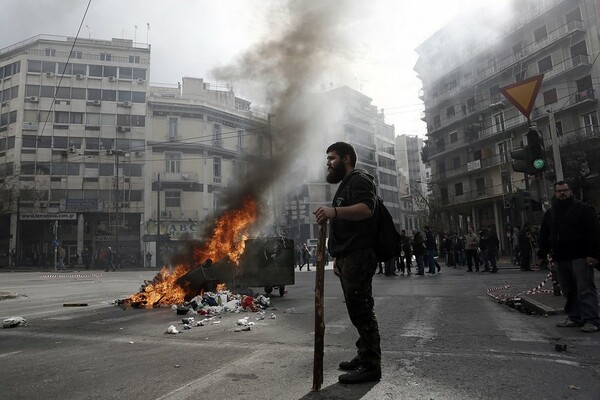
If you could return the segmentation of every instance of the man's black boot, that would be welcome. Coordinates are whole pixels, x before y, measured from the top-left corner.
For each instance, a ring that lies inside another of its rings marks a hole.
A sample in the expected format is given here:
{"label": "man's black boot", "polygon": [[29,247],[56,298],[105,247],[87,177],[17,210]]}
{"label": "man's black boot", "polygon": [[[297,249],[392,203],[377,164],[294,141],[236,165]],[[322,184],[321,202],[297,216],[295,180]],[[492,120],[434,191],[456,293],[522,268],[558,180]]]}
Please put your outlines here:
{"label": "man's black boot", "polygon": [[339,369],[346,371],[353,371],[358,368],[361,364],[360,360],[358,356],[355,356],[352,360],[348,361],[343,361],[339,363]]}
{"label": "man's black boot", "polygon": [[381,380],[381,367],[370,368],[360,365],[356,370],[342,375],[338,378],[340,383],[349,384],[353,384],[371,382],[376,382]]}

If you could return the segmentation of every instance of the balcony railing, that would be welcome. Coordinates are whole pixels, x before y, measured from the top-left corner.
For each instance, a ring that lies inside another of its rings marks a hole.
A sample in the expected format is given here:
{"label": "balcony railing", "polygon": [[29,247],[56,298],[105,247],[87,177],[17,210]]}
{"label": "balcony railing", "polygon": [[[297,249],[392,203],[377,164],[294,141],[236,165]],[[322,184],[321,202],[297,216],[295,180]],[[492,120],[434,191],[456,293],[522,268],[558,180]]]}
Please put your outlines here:
{"label": "balcony railing", "polygon": [[600,126],[595,125],[581,128],[573,132],[561,135],[558,139],[560,146],[566,145],[587,140],[596,138],[596,139],[600,138]]}
{"label": "balcony railing", "polygon": [[590,57],[587,55],[577,55],[558,64],[553,66],[551,70],[545,72],[544,76],[544,80],[546,81],[568,71],[580,66],[586,67],[590,67]]}
{"label": "balcony railing", "polygon": [[181,172],[177,173],[167,172],[160,172],[160,173],[155,173],[154,180],[157,181],[158,179],[158,175],[160,174],[160,178],[161,182],[198,182],[198,174],[194,172]]}

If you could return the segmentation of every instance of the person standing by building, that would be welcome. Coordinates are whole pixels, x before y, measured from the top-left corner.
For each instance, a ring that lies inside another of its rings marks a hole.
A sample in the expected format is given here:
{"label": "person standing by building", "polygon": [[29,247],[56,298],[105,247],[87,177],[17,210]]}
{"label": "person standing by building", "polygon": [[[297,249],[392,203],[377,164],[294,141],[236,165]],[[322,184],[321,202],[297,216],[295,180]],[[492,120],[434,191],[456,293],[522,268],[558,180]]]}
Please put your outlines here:
{"label": "person standing by building", "polygon": [[109,272],[109,266],[114,271],[116,271],[115,263],[116,259],[116,254],[114,250],[109,246],[106,251],[106,265],[105,272]]}
{"label": "person standing by building", "polygon": [[543,261],[549,254],[561,288],[566,300],[564,311],[567,316],[566,320],[558,323],[557,327],[581,327],[581,331],[589,333],[600,331],[600,322],[597,289],[594,280],[594,267],[597,267],[600,256],[600,225],[598,217],[592,207],[574,199],[569,186],[565,181],[559,181],[554,186],[554,195],[551,208],[544,215],[539,238],[538,258]]}
{"label": "person standing by building", "polygon": [[339,368],[348,372],[339,377],[339,382],[348,384],[379,381],[381,377],[381,353],[379,328],[374,309],[374,300],[372,292],[372,283],[377,265],[373,239],[376,233],[375,218],[372,218],[376,200],[376,191],[373,177],[366,172],[355,168],[357,159],[356,151],[350,143],[336,142],[327,148],[327,182],[331,184],[340,183],[330,207],[320,206],[315,211],[316,221],[320,224],[330,221],[329,230],[328,251],[334,259],[334,272],[340,280],[348,313],[351,321],[358,332],[359,338],[356,343],[358,353],[352,360],[341,362]]}
{"label": "person standing by building", "polygon": [[152,266],[152,254],[149,250],[145,255],[145,260],[146,268],[151,268]]}
{"label": "person standing by building", "polygon": [[479,237],[475,233],[473,228],[469,226],[468,233],[465,238],[465,254],[468,268],[466,272],[473,272],[473,265],[474,263],[476,272],[479,272],[479,259],[478,255]]}

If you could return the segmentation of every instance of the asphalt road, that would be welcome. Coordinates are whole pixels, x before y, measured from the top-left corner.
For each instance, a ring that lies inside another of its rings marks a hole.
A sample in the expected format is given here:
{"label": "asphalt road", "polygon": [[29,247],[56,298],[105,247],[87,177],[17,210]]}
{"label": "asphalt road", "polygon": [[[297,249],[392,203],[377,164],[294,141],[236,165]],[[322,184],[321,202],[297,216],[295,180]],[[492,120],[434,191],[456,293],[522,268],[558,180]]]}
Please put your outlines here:
{"label": "asphalt road", "polygon": [[[17,297],[0,301],[0,317],[22,316],[29,325],[0,330],[0,399],[276,399],[458,399],[462,400],[481,399],[600,399],[600,334],[585,334],[576,329],[555,328],[554,324],[565,316],[531,316],[495,302],[484,290],[510,284],[513,292],[535,287],[546,275],[542,272],[524,273],[514,269],[502,269],[499,274],[467,273],[463,270],[444,269],[439,276],[375,276],[376,309],[382,337],[383,379],[378,384],[342,385],[337,382],[337,364],[354,356],[355,332],[347,317],[338,282],[330,270],[326,270],[324,383],[320,392],[311,392],[314,336],[314,272],[296,272],[296,284],[288,287],[285,297],[274,295],[264,320],[256,321],[257,314],[222,314],[211,324],[172,335],[164,333],[171,323],[181,328],[181,316],[169,308],[146,310],[133,309],[123,310],[111,303],[137,291],[144,279],[151,279],[156,271],[137,271],[65,273],[27,272],[0,273],[0,292],[14,293]],[[236,321],[246,315],[257,324],[248,332],[236,332]],[[556,352],[555,344],[567,344],[566,352]],[[88,303],[83,307],[62,307],[66,303]]]}

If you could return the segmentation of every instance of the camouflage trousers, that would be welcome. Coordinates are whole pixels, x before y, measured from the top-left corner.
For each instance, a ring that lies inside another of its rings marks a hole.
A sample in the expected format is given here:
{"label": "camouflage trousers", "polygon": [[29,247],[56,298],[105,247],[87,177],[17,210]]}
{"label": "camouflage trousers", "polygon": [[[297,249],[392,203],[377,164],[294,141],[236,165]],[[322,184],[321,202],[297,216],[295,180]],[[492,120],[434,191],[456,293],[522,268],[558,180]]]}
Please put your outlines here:
{"label": "camouflage trousers", "polygon": [[359,338],[356,343],[359,358],[364,366],[371,368],[381,366],[381,359],[380,337],[377,319],[374,310],[374,301],[372,291],[372,281],[377,265],[375,254],[372,250],[358,250],[335,259],[337,273],[340,279],[349,316],[352,323],[359,333]]}

